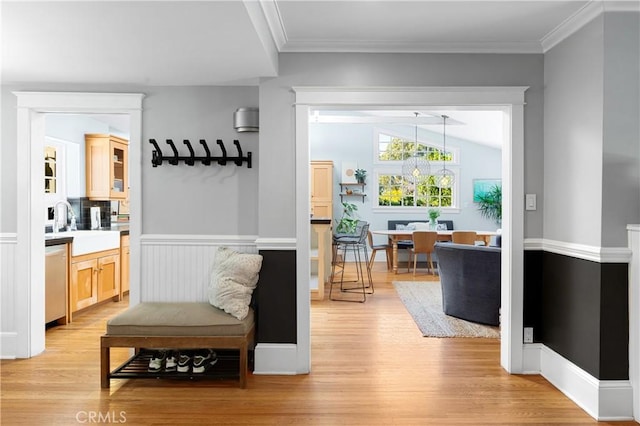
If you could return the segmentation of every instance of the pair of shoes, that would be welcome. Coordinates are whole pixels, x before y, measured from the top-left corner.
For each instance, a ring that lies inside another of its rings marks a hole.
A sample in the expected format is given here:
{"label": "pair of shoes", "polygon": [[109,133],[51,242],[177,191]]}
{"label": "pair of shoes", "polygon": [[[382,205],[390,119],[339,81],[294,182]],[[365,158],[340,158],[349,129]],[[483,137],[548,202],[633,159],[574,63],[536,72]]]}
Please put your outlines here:
{"label": "pair of shoes", "polygon": [[178,358],[177,371],[183,373],[189,372],[191,365],[191,361],[192,357],[191,352],[180,352]]}
{"label": "pair of shoes", "polygon": [[193,363],[193,373],[203,373],[211,367],[217,363],[217,356],[216,352],[211,349],[208,349],[198,353],[194,356]]}
{"label": "pair of shoes", "polygon": [[163,350],[158,350],[160,351],[155,351],[150,360],[148,367],[148,371],[151,372],[156,373],[161,371],[164,365],[165,361],[167,357],[167,352]]}
{"label": "pair of shoes", "polygon": [[175,372],[177,369],[177,362],[175,353],[173,351],[169,351],[167,355],[165,366],[165,372]]}
{"label": "pair of shoes", "polygon": [[163,367],[166,372],[176,371],[177,364],[176,363],[176,358],[173,351],[160,350],[154,352],[149,363],[148,370],[150,372],[156,373],[161,371]]}

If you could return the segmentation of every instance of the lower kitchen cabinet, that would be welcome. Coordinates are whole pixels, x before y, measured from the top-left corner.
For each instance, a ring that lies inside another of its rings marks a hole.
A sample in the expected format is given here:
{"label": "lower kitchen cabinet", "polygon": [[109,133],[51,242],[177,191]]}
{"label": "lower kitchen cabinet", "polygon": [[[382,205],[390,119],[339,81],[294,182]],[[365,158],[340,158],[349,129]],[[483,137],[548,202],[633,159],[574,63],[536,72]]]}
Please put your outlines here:
{"label": "lower kitchen cabinet", "polygon": [[74,312],[105,300],[116,297],[119,301],[120,293],[120,253],[119,249],[114,249],[72,257],[70,271],[70,311]]}

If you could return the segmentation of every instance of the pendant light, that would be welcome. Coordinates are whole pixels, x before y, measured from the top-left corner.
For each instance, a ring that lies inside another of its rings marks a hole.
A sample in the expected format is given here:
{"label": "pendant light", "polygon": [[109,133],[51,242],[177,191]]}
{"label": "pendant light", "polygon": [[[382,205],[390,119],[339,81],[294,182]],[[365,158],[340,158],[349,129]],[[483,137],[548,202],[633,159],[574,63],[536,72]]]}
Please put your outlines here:
{"label": "pendant light", "polygon": [[450,170],[446,168],[446,158],[447,154],[446,147],[446,120],[450,117],[446,115],[442,115],[443,121],[443,149],[441,153],[442,163],[442,168],[438,170],[435,174],[435,178],[436,186],[443,188],[449,188],[453,187],[455,181],[455,177],[454,173]]}
{"label": "pendant light", "polygon": [[430,168],[429,160],[423,155],[419,155],[418,148],[418,127],[417,118],[420,113],[415,112],[416,119],[415,132],[415,146],[413,155],[405,160],[402,166],[402,176],[408,181],[413,184],[417,184],[429,176]]}

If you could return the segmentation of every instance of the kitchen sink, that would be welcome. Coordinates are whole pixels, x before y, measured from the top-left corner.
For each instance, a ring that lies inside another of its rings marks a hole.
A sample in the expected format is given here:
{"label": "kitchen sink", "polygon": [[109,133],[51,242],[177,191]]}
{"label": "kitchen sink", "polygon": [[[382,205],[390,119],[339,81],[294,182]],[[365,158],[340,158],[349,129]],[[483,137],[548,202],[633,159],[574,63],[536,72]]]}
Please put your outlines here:
{"label": "kitchen sink", "polygon": [[120,231],[80,230],[77,231],[71,231],[55,233],[45,233],[45,239],[60,237],[73,237],[72,250],[71,256],[77,256],[94,252],[120,248]]}

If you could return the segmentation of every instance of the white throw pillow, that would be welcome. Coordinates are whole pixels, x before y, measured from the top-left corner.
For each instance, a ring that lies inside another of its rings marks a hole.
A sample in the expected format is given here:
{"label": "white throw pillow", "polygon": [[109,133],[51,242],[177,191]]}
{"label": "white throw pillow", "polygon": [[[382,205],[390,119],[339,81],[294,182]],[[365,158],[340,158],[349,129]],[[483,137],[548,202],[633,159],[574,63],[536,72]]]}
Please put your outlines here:
{"label": "white throw pillow", "polygon": [[210,304],[241,320],[247,316],[253,291],[256,288],[262,263],[262,255],[241,253],[235,251],[226,247],[219,247],[213,260],[211,276],[208,295]]}

